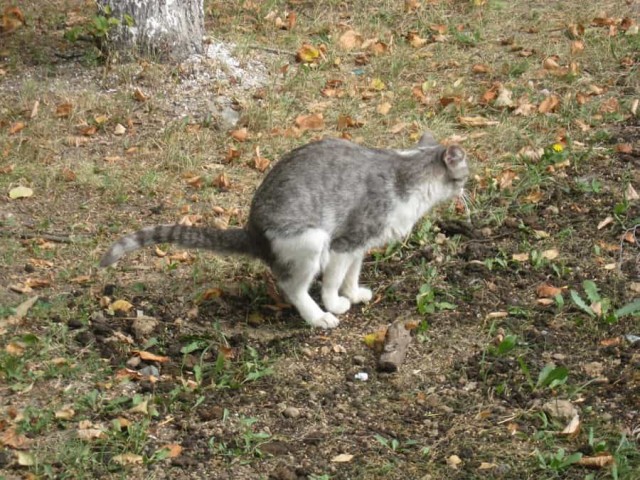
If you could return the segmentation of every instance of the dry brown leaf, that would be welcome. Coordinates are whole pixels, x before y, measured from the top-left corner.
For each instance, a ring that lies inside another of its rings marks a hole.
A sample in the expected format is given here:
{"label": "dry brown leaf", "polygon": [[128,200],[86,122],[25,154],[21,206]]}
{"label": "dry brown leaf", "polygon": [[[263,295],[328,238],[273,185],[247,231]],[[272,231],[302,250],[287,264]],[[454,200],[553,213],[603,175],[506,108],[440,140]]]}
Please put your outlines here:
{"label": "dry brown leaf", "polygon": [[554,248],[555,249],[549,249],[542,252],[541,255],[544,258],[548,260],[553,260],[559,256],[559,252],[558,250]]}
{"label": "dry brown leaf", "polygon": [[380,104],[376,107],[377,114],[378,113],[382,115],[387,115],[390,111],[392,107],[391,103],[389,102],[384,102]]}
{"label": "dry brown leaf", "polygon": [[611,454],[603,453],[596,456],[584,456],[576,463],[579,465],[591,468],[601,468],[606,467],[611,465],[615,462],[614,458]]}
{"label": "dry brown leaf", "polygon": [[557,57],[547,57],[543,62],[543,68],[546,70],[556,70],[560,68],[560,66],[557,62]]}
{"label": "dry brown leaf", "polygon": [[543,196],[543,192],[538,189],[533,191],[524,197],[523,200],[526,203],[530,203],[534,204],[538,203],[542,200]]}
{"label": "dry brown leaf", "polygon": [[133,97],[136,101],[141,102],[145,102],[148,100],[148,96],[139,88],[136,88],[133,93]]}
{"label": "dry brown leaf", "polygon": [[570,50],[572,55],[575,55],[583,52],[585,48],[585,43],[581,40],[575,40],[571,42],[571,45]]}
{"label": "dry brown leaf", "polygon": [[499,123],[498,121],[490,120],[484,117],[480,116],[459,116],[457,120],[462,125],[472,127],[482,127],[498,125]]}
{"label": "dry brown leaf", "polygon": [[138,355],[142,360],[158,362],[159,363],[165,363],[171,360],[170,359],[170,358],[166,356],[162,356],[145,351],[136,350],[133,353]]}
{"label": "dry brown leaf", "polygon": [[73,109],[73,105],[69,102],[65,102],[56,106],[56,109],[55,116],[59,118],[68,118],[71,114]]}
{"label": "dry brown leaf", "polygon": [[192,187],[197,189],[201,189],[204,185],[204,181],[202,177],[200,176],[194,176],[186,179],[186,183]]}
{"label": "dry brown leaf", "polygon": [[128,465],[141,464],[143,463],[143,457],[140,455],[128,452],[123,454],[116,455],[112,457],[112,460],[117,463],[124,466]]}
{"label": "dry brown leaf", "polygon": [[211,183],[212,186],[219,188],[223,190],[228,190],[231,185],[229,178],[226,173],[223,172],[215,178]]}
{"label": "dry brown leaf", "polygon": [[562,289],[545,283],[540,285],[536,289],[536,293],[539,298],[553,298],[562,293]]}
{"label": "dry brown leaf", "polygon": [[600,113],[613,113],[618,112],[620,108],[618,99],[615,97],[611,97],[601,103],[599,110]]}
{"label": "dry brown leaf", "polygon": [[585,31],[585,27],[581,24],[569,24],[567,27],[567,33],[571,39],[576,39],[583,36]]}
{"label": "dry brown leaf", "polygon": [[512,92],[506,88],[501,86],[498,91],[498,96],[495,101],[493,105],[498,108],[503,107],[509,107],[513,106]]}
{"label": "dry brown leaf", "polygon": [[10,448],[14,448],[17,450],[22,450],[28,448],[31,444],[31,440],[23,435],[22,435],[17,432],[15,427],[10,427],[5,430],[0,438],[0,444]]}
{"label": "dry brown leaf", "polygon": [[321,130],[325,128],[324,118],[322,113],[314,113],[316,114],[304,115],[300,115],[295,119],[295,123],[297,127],[304,131],[307,130]]}
{"label": "dry brown leaf", "polygon": [[359,128],[363,126],[365,122],[354,119],[348,115],[339,115],[337,122],[337,130],[344,130],[348,128]]}
{"label": "dry brown leaf", "polygon": [[597,228],[599,230],[603,229],[603,228],[612,223],[613,223],[614,219],[612,216],[608,216],[598,223]]}
{"label": "dry brown leaf", "polygon": [[640,199],[640,196],[631,183],[630,182],[627,186],[625,193],[625,196],[627,200],[631,200],[635,201]]}
{"label": "dry brown leaf", "polygon": [[553,112],[557,109],[560,104],[560,100],[557,96],[552,94],[545,98],[540,104],[538,108],[538,112],[544,114]]}
{"label": "dry brown leaf", "polygon": [[529,260],[529,254],[527,253],[514,253],[516,254],[512,254],[512,260],[519,262],[525,262]]}
{"label": "dry brown leaf", "polygon": [[5,349],[6,353],[14,357],[20,357],[24,355],[25,348],[24,344],[17,342],[9,342],[5,347]]}
{"label": "dry brown leaf", "polygon": [[126,129],[122,124],[118,123],[114,128],[114,134],[118,136],[121,136],[125,134],[126,133]]}
{"label": "dry brown leaf", "polygon": [[563,430],[562,429],[561,435],[565,435],[573,437],[577,435],[580,431],[580,420],[579,415],[575,415]]}
{"label": "dry brown leaf", "polygon": [[363,42],[363,38],[361,34],[354,30],[350,29],[345,32],[340,36],[338,40],[338,44],[342,49],[347,51],[352,50],[361,46]]}
{"label": "dry brown leaf", "polygon": [[181,455],[183,448],[181,445],[177,444],[169,444],[162,447],[162,450],[167,450],[168,452],[168,458],[175,458]]}
{"label": "dry brown leaf", "polygon": [[3,14],[0,18],[0,33],[5,34],[9,33],[17,29],[26,24],[25,18],[20,9],[16,6],[10,7],[8,6],[4,9]]}
{"label": "dry brown leaf", "polygon": [[413,31],[411,31],[406,35],[406,39],[409,44],[413,47],[415,48],[419,48],[425,45],[428,41],[428,40],[420,37],[417,32]]}
{"label": "dry brown leaf", "polygon": [[338,463],[343,463],[350,462],[354,457],[355,456],[351,454],[347,454],[343,453],[336,456],[332,457],[331,462]]}
{"label": "dry brown leaf", "polygon": [[405,0],[404,3],[404,11],[408,13],[413,12],[417,10],[421,7],[421,4],[419,0]]}
{"label": "dry brown leaf", "polygon": [[97,127],[96,127],[92,125],[86,125],[79,128],[79,133],[85,136],[90,136],[94,135],[97,131]]}
{"label": "dry brown leaf", "polygon": [[626,144],[617,144],[615,148],[616,152],[620,153],[629,154],[633,153],[633,145],[629,143],[624,143]]}
{"label": "dry brown leaf", "polygon": [[26,126],[27,125],[23,122],[19,121],[13,124],[9,129],[9,134],[12,135],[18,133],[23,130]]}
{"label": "dry brown leaf", "polygon": [[247,140],[248,136],[248,129],[245,127],[239,129],[231,131],[230,136],[234,139],[239,142],[243,142]]}
{"label": "dry brown leaf", "polygon": [[485,74],[491,72],[490,67],[485,64],[474,64],[472,67],[472,72],[478,74]]}
{"label": "dry brown leaf", "polygon": [[510,188],[511,188],[514,179],[518,178],[517,174],[514,170],[510,169],[505,169],[499,174],[497,178],[498,182],[498,186],[500,190],[504,190]]}
{"label": "dry brown leaf", "polygon": [[256,169],[261,172],[264,172],[270,165],[270,160],[266,158],[261,156],[259,146],[256,146],[254,151],[255,155],[252,161],[252,167]]}

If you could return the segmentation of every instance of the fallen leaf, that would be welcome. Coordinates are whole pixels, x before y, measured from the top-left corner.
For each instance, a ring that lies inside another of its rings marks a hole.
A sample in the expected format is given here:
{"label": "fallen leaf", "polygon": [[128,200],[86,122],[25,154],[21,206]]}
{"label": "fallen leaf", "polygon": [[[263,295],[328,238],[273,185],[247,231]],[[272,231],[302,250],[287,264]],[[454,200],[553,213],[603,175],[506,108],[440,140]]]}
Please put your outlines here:
{"label": "fallen leaf", "polygon": [[600,230],[610,224],[613,223],[614,219],[612,216],[608,216],[600,222],[599,223],[597,226],[597,229]]}
{"label": "fallen leaf", "polygon": [[514,170],[510,169],[505,169],[497,176],[498,186],[500,190],[505,190],[511,188],[514,180],[517,178],[517,174]]}
{"label": "fallen leaf", "polygon": [[516,254],[512,254],[512,260],[519,262],[525,262],[529,260],[529,254],[527,253],[514,253]]}
{"label": "fallen leaf", "polygon": [[128,452],[128,453],[121,454],[113,456],[112,459],[115,462],[121,465],[126,465],[143,464],[143,457],[140,455]]}
{"label": "fallen leaf", "polygon": [[350,462],[354,457],[354,455],[350,454],[343,454],[345,453],[332,457],[331,462],[339,463],[343,463]]}
{"label": "fallen leaf", "polygon": [[346,115],[339,115],[337,122],[337,130],[344,130],[348,128],[358,128],[363,126],[365,123],[354,119],[350,116]]}
{"label": "fallen leaf", "polygon": [[13,342],[9,342],[5,347],[5,351],[10,355],[14,357],[20,357],[24,355],[25,347],[22,343]]}
{"label": "fallen leaf", "polygon": [[513,106],[512,91],[508,90],[507,88],[501,87],[499,90],[498,96],[495,101],[494,104],[495,107],[509,107]]}
{"label": "fallen leaf", "polygon": [[32,441],[25,436],[18,433],[15,427],[10,427],[3,432],[0,438],[0,443],[5,446],[15,449],[27,449],[31,445]]}
{"label": "fallen leaf", "polygon": [[148,408],[148,399],[145,399],[136,405],[130,408],[128,411],[132,413],[138,413],[143,414],[145,415],[149,413]]}
{"label": "fallen leaf", "polygon": [[361,46],[363,42],[363,38],[361,34],[354,30],[348,30],[339,37],[338,41],[338,45],[343,49],[348,51],[357,48]]}
{"label": "fallen leaf", "polygon": [[26,452],[16,452],[17,460],[18,464],[22,466],[31,466],[35,465],[35,460],[34,456],[30,453]]}
{"label": "fallen leaf", "polygon": [[68,118],[71,114],[73,109],[73,105],[69,102],[65,102],[56,106],[56,109],[55,116],[59,118]]}
{"label": "fallen leaf", "polygon": [[133,305],[129,302],[125,300],[121,299],[115,301],[109,305],[109,309],[113,311],[114,312],[119,312],[126,313],[130,311],[133,307]]}
{"label": "fallen leaf", "polygon": [[455,455],[452,455],[447,458],[446,462],[448,466],[454,469],[457,469],[458,467],[462,462],[462,461],[459,456]]}
{"label": "fallen leaf", "polygon": [[9,134],[12,135],[16,134],[23,130],[26,126],[27,125],[23,122],[18,122],[14,123],[9,129]]}
{"label": "fallen leaf", "polygon": [[56,419],[65,420],[70,420],[75,416],[75,412],[73,408],[69,407],[67,407],[56,411],[54,415]]}
{"label": "fallen leaf", "polygon": [[167,450],[168,452],[168,458],[175,458],[181,455],[183,448],[181,445],[177,444],[169,444],[162,447],[162,450]]}
{"label": "fallen leaf", "polygon": [[15,308],[15,312],[12,318],[19,320],[25,317],[29,310],[35,303],[38,300],[39,296],[34,296],[23,302]]}
{"label": "fallen leaf", "polygon": [[228,190],[230,186],[230,181],[226,173],[222,172],[212,181],[212,185],[223,190]]}
{"label": "fallen leaf", "polygon": [[382,115],[387,115],[390,111],[392,107],[391,103],[387,102],[384,102],[380,104],[376,107],[377,114],[378,113]]}
{"label": "fallen leaf", "polygon": [[629,143],[624,143],[626,144],[620,144],[616,145],[615,149],[617,153],[631,154],[633,151],[633,145]]}
{"label": "fallen leaf", "polygon": [[419,0],[405,0],[404,3],[404,11],[408,13],[413,12],[417,10],[421,7],[421,4]]}
{"label": "fallen leaf", "polygon": [[555,95],[550,95],[544,99],[540,104],[538,108],[538,112],[544,114],[553,112],[557,109],[560,104],[559,98]]}
{"label": "fallen leaf", "polygon": [[482,127],[498,125],[500,123],[497,121],[490,120],[480,116],[459,116],[457,119],[460,124],[465,126],[474,127]]}
{"label": "fallen leaf", "polygon": [[575,415],[563,430],[562,429],[561,435],[576,436],[580,431],[580,420],[579,415]]}
{"label": "fallen leaf", "polygon": [[39,100],[36,100],[33,105],[32,108],[31,112],[29,116],[30,119],[33,119],[37,117],[39,112],[39,108],[40,102]]}
{"label": "fallen leaf", "polygon": [[640,199],[640,196],[630,182],[627,186],[625,193],[625,196],[627,200],[632,200],[634,201]]}
{"label": "fallen leaf", "polygon": [[235,130],[233,130],[230,134],[232,138],[239,142],[243,142],[247,140],[248,136],[248,129],[245,127]]}
{"label": "fallen leaf", "polygon": [[574,40],[571,44],[570,50],[572,55],[575,55],[584,51],[585,47],[584,41],[580,40]]}
{"label": "fallen leaf", "polygon": [[7,174],[13,172],[15,168],[15,164],[11,164],[3,167],[0,167],[0,174]]}
{"label": "fallen leaf", "polygon": [[556,58],[558,57],[547,57],[543,62],[543,68],[546,70],[556,70],[560,68],[560,65],[557,63]]}
{"label": "fallen leaf", "polygon": [[493,463],[485,462],[481,462],[480,466],[479,464],[478,470],[488,470],[492,469],[497,468],[497,465]]}
{"label": "fallen leaf", "polygon": [[599,109],[599,113],[615,113],[619,111],[619,100],[615,97],[610,97],[610,98],[602,102]]}
{"label": "fallen leaf", "polygon": [[303,130],[320,130],[324,129],[325,125],[323,115],[322,113],[314,113],[316,114],[304,115],[300,115],[296,117],[295,122],[296,126]]}
{"label": "fallen leaf", "polygon": [[122,124],[118,123],[115,127],[114,130],[114,134],[118,136],[124,135],[126,133],[126,129]]}
{"label": "fallen leaf", "polygon": [[428,40],[419,36],[417,32],[413,31],[410,31],[406,36],[406,40],[411,46],[415,48],[419,48],[427,44]]}
{"label": "fallen leaf", "polygon": [[255,154],[253,160],[252,166],[260,172],[264,172],[268,168],[270,164],[270,160],[260,155],[260,151],[258,146],[256,146],[254,152]]}
{"label": "fallen leaf", "polygon": [[491,72],[490,67],[485,64],[474,64],[472,67],[472,72],[478,74],[485,74]]}
{"label": "fallen leaf", "polygon": [[386,89],[386,84],[379,78],[373,78],[369,86],[370,89],[373,90],[377,91],[381,91]]}
{"label": "fallen leaf", "polygon": [[622,337],[614,337],[610,338],[604,339],[599,342],[601,346],[606,347],[619,346],[622,342]]}
{"label": "fallen leaf", "polygon": [[376,352],[381,352],[384,346],[387,330],[386,326],[374,332],[367,334],[363,338],[365,345]]}
{"label": "fallen leaf", "polygon": [[9,194],[9,198],[12,199],[27,198],[32,196],[33,194],[33,190],[28,187],[20,186],[14,188],[10,190]]}
{"label": "fallen leaf", "polygon": [[165,363],[170,361],[170,358],[166,356],[162,356],[151,353],[151,352],[137,350],[133,352],[133,353],[139,356],[143,360],[156,362],[161,363]]}
{"label": "fallen leaf", "polygon": [[536,293],[538,297],[545,298],[553,298],[562,293],[562,289],[545,283],[540,285],[536,289]]}
{"label": "fallen leaf", "polygon": [[579,465],[592,468],[601,468],[613,465],[615,461],[613,456],[608,453],[604,453],[594,456],[584,456],[576,463]]}
{"label": "fallen leaf", "polygon": [[148,96],[139,88],[136,88],[133,93],[133,96],[136,101],[141,102],[145,102],[148,100]]}
{"label": "fallen leaf", "polygon": [[542,257],[548,260],[553,260],[558,257],[559,253],[560,252],[556,249],[550,249],[543,251],[541,254]]}
{"label": "fallen leaf", "polygon": [[296,53],[296,61],[303,63],[312,63],[317,60],[320,56],[320,51],[313,46],[305,43],[300,47]]}

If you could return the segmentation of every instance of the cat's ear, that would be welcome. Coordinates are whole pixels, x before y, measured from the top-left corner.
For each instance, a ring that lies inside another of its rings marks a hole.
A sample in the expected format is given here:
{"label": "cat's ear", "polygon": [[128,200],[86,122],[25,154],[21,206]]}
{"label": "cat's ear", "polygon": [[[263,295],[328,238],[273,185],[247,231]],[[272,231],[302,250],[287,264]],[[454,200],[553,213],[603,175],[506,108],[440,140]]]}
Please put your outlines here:
{"label": "cat's ear", "polygon": [[437,145],[438,145],[438,143],[435,139],[432,133],[428,131],[425,131],[425,132],[421,137],[418,143],[418,147],[431,147]]}
{"label": "cat's ear", "polygon": [[451,145],[446,148],[443,159],[445,164],[450,171],[454,172],[458,169],[462,167],[466,167],[466,153],[460,146],[456,145]]}

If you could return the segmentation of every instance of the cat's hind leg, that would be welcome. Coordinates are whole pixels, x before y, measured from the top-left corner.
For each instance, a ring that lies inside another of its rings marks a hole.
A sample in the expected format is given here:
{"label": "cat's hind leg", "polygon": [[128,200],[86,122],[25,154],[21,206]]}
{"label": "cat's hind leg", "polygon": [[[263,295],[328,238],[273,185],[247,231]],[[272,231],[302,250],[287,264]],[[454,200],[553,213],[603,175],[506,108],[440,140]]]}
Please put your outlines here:
{"label": "cat's hind leg", "polygon": [[372,297],[372,291],[367,288],[359,286],[359,279],[364,253],[365,252],[358,252],[351,255],[351,261],[346,272],[344,279],[340,288],[340,292],[353,303],[369,302]]}
{"label": "cat's hind leg", "polygon": [[339,295],[339,289],[343,282],[352,259],[352,254],[330,251],[328,261],[323,271],[322,286],[322,299],[325,307],[331,312],[335,314],[341,314],[346,312],[351,306],[351,302],[348,298]]}
{"label": "cat's hind leg", "polygon": [[302,234],[290,237],[272,239],[272,246],[275,258],[272,270],[277,279],[278,284],[288,301],[294,305],[304,320],[311,326],[327,329],[334,328],[339,324],[339,320],[331,313],[323,311],[320,307],[311,297],[308,292],[311,283],[327,261],[328,249],[328,237],[324,231],[310,229]]}

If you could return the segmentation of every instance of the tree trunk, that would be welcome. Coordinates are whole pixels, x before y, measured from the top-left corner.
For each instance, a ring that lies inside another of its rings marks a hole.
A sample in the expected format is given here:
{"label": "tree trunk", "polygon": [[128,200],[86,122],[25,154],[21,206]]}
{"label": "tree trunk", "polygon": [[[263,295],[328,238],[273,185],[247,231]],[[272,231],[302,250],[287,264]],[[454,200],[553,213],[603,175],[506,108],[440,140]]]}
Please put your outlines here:
{"label": "tree trunk", "polygon": [[115,48],[124,58],[131,57],[137,53],[153,56],[164,61],[179,61],[195,53],[202,53],[203,49],[202,39],[204,34],[204,17],[203,0],[98,0],[104,16],[118,19],[117,24],[109,29],[108,36],[109,48]]}

